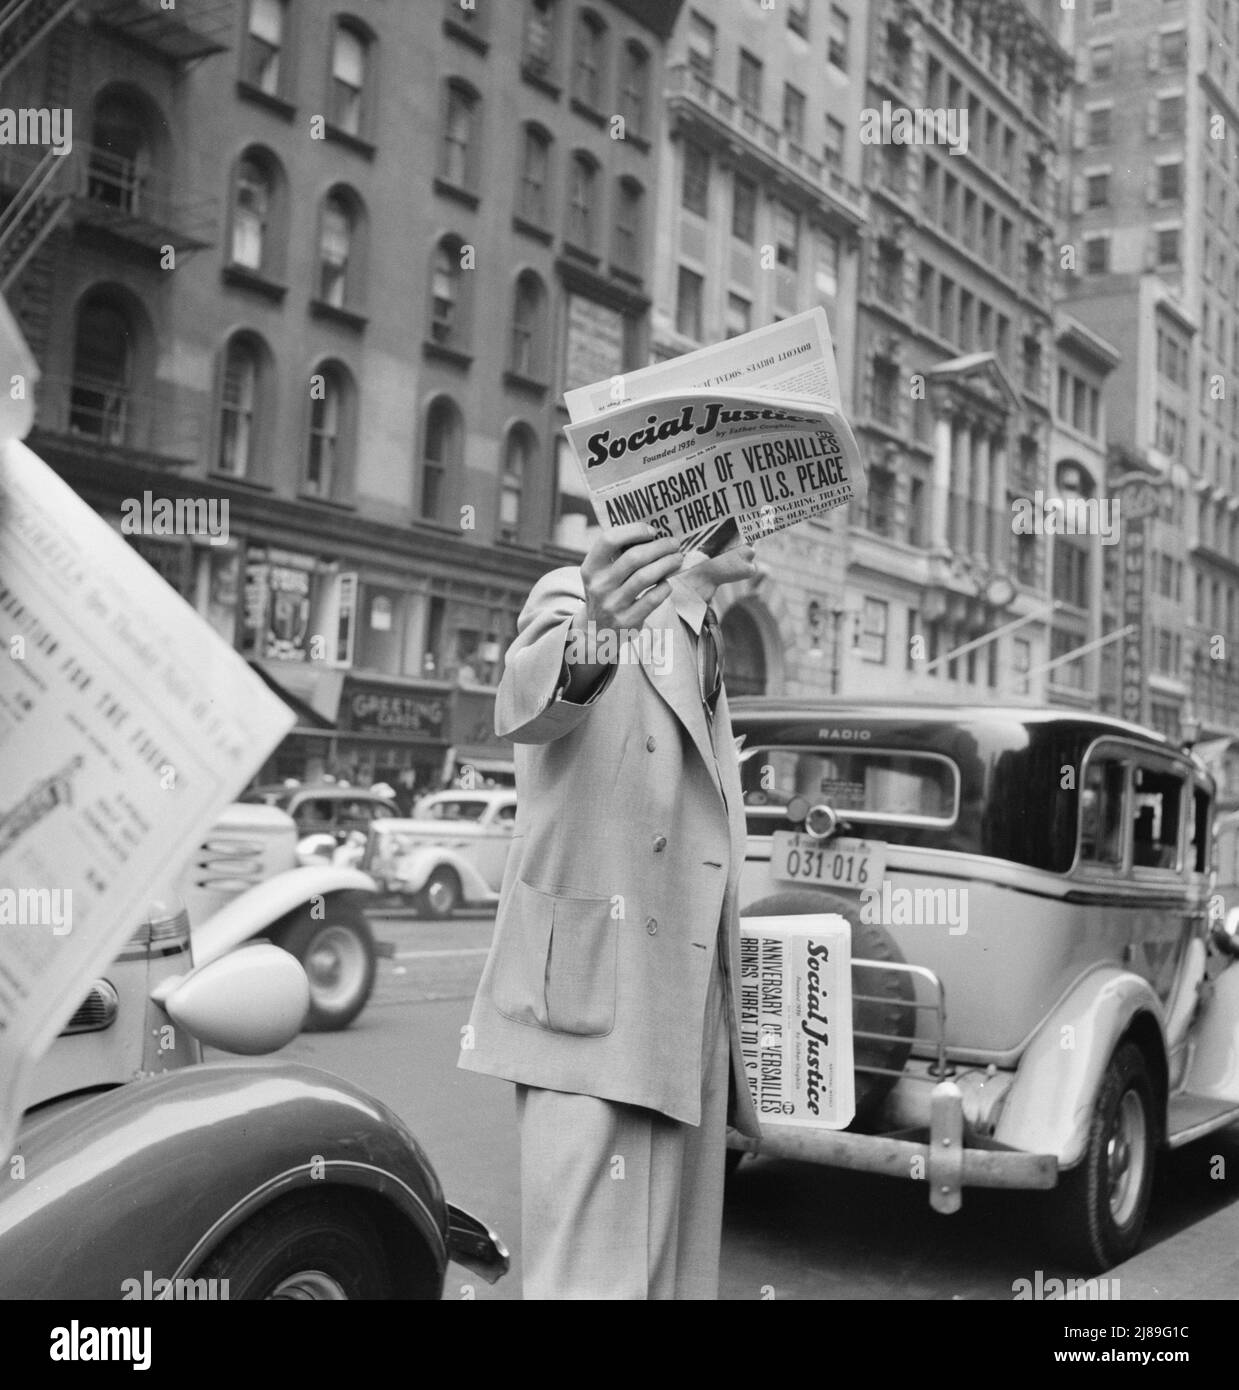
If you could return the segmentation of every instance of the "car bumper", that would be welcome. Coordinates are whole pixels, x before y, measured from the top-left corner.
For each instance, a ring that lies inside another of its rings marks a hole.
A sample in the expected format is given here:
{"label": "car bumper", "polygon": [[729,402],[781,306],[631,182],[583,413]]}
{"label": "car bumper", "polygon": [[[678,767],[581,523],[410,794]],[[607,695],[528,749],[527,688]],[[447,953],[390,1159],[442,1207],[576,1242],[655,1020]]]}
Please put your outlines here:
{"label": "car bumper", "polygon": [[447,1245],[450,1258],[492,1284],[505,1275],[511,1266],[509,1252],[497,1233],[480,1220],[461,1208],[449,1203],[448,1208],[449,1227]]}
{"label": "car bumper", "polygon": [[962,1190],[965,1186],[1037,1190],[1052,1189],[1058,1182],[1058,1162],[1055,1155],[1029,1153],[974,1139],[964,1142],[962,1097],[959,1088],[949,1080],[934,1087],[929,1131],[908,1131],[893,1135],[874,1135],[787,1125],[767,1125],[759,1141],[728,1131],[729,1148],[929,1183],[930,1206],[943,1213],[955,1212],[962,1206]]}

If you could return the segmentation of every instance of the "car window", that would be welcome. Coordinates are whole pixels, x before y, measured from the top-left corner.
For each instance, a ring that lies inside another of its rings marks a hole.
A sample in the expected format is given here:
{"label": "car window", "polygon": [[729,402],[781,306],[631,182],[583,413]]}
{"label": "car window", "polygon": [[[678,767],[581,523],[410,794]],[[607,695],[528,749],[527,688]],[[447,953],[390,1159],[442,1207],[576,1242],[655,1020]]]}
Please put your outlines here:
{"label": "car window", "polygon": [[1133,776],[1132,865],[1136,868],[1177,869],[1179,862],[1179,840],[1183,809],[1184,778],[1180,775],[1137,765]]}
{"label": "car window", "polygon": [[1123,861],[1123,810],[1125,779],[1125,765],[1118,759],[1102,758],[1091,761],[1086,770],[1080,808],[1080,862],[1121,868]]}
{"label": "car window", "polygon": [[431,819],[454,820],[466,820],[475,821],[480,819],[487,805],[484,800],[468,799],[451,799],[434,803],[426,808],[426,813]]}
{"label": "car window", "polygon": [[295,814],[295,818],[298,824],[303,827],[328,826],[333,822],[334,804],[329,798],[307,798],[298,805]]}
{"label": "car window", "polygon": [[875,750],[759,748],[747,752],[741,768],[746,809],[784,808],[794,796],[805,796],[811,804],[826,803],[842,815],[853,813],[868,819],[930,820],[949,825],[957,815],[959,776],[947,757]]}
{"label": "car window", "polygon": [[514,802],[509,804],[501,805],[498,809],[495,816],[495,821],[506,822],[514,821],[516,816],[516,806]]}

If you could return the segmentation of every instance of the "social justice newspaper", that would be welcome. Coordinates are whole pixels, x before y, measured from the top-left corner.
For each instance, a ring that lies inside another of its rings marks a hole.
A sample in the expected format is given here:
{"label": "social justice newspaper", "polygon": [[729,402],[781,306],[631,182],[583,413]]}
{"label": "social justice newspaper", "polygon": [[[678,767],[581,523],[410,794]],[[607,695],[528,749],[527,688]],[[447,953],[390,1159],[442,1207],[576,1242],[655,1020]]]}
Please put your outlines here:
{"label": "social justice newspaper", "polygon": [[608,528],[646,520],[664,537],[679,538],[681,551],[713,555],[736,544],[749,543],[864,495],[863,472],[855,439],[842,413],[832,344],[825,312],[819,308],[708,348],[566,393],[570,421],[564,432],[583,474],[599,523]]}
{"label": "social justice newspaper", "polygon": [[[99,975],[131,936],[225,805],[235,798],[295,718],[214,631],[86,504],[17,438],[0,439],[0,630],[5,648],[0,671],[0,1003],[0,1161],[10,1153],[32,1068]],[[0,360],[8,383],[16,333],[0,299]],[[24,432],[30,422],[0,410],[0,426]]]}
{"label": "social justice newspaper", "polygon": [[775,1125],[842,1130],[855,1115],[851,970],[851,928],[847,919],[838,914],[741,918],[740,1031],[744,1064],[760,1126]]}

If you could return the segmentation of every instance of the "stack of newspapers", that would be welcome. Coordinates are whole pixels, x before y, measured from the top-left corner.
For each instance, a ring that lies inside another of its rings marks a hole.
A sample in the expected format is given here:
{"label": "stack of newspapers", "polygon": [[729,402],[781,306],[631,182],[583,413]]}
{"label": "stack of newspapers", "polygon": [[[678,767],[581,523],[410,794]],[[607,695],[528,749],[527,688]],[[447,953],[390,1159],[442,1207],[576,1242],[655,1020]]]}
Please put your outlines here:
{"label": "stack of newspapers", "polygon": [[566,393],[570,422],[564,430],[582,473],[600,525],[609,528],[643,520],[663,536],[677,539],[683,552],[711,556],[737,544],[748,544],[864,495],[864,483],[856,441],[841,409],[837,372],[826,314],[819,308],[677,358]]}

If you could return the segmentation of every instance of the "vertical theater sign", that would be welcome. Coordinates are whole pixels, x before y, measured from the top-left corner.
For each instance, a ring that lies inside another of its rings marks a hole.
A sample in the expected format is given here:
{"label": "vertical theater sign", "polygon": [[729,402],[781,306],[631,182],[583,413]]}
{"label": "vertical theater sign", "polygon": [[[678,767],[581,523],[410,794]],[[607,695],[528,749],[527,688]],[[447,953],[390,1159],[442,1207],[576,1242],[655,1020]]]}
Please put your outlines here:
{"label": "vertical theater sign", "polygon": [[1149,723],[1149,703],[1146,673],[1148,593],[1146,571],[1150,541],[1150,523],[1162,509],[1166,483],[1142,474],[1128,474],[1113,483],[1112,490],[1117,500],[1122,540],[1121,622],[1126,631],[1121,648],[1119,714],[1123,719],[1142,724]]}

